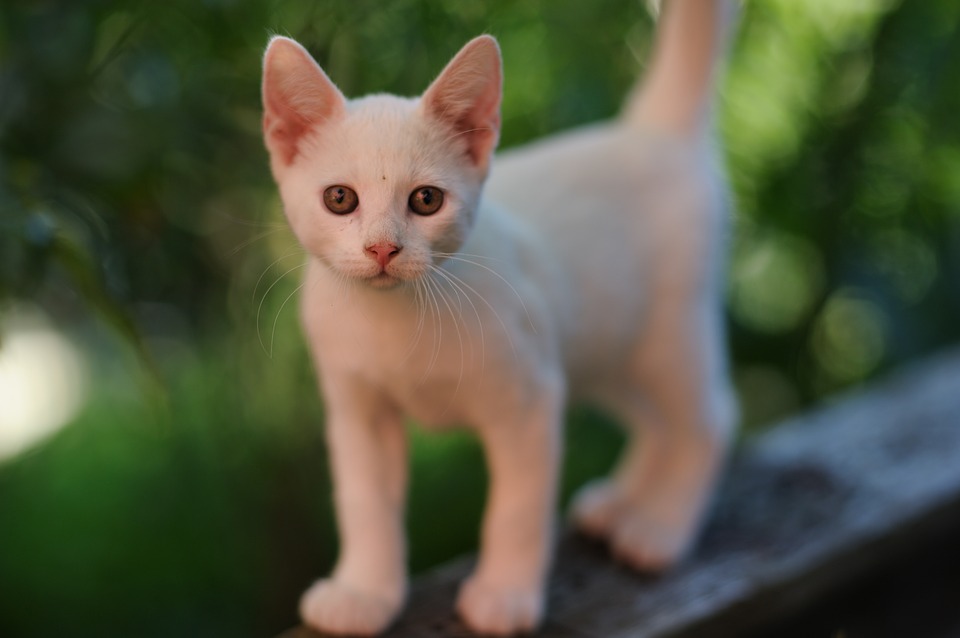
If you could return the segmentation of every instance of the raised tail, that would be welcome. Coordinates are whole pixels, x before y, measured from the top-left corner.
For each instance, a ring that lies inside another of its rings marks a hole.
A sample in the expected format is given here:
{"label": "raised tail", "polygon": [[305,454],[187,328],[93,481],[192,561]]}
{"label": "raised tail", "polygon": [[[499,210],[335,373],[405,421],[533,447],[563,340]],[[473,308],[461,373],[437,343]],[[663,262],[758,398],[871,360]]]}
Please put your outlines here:
{"label": "raised tail", "polygon": [[734,24],[737,0],[654,0],[650,3],[656,11],[662,5],[649,69],[630,97],[624,112],[624,119],[632,125],[666,131],[688,137],[695,137],[708,131],[714,96],[714,82]]}

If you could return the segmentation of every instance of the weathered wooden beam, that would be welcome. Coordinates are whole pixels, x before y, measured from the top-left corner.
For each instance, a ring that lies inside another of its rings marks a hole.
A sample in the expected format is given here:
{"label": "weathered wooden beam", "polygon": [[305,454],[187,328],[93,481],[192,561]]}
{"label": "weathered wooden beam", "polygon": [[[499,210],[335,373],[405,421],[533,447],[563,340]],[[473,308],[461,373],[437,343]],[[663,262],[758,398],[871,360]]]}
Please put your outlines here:
{"label": "weathered wooden beam", "polygon": [[[549,596],[548,619],[538,636],[556,638],[638,638],[694,636],[717,638],[736,635],[807,605],[946,525],[960,525],[960,352],[952,352],[912,367],[872,387],[839,398],[827,406],[788,421],[744,443],[732,461],[703,538],[694,556],[663,577],[640,576],[611,561],[603,547],[568,534],[561,542]],[[468,572],[472,560],[466,557],[435,570],[416,581],[406,613],[387,635],[392,638],[454,638],[471,635],[452,614],[457,585]],[[316,638],[318,634],[298,627],[281,638]]]}

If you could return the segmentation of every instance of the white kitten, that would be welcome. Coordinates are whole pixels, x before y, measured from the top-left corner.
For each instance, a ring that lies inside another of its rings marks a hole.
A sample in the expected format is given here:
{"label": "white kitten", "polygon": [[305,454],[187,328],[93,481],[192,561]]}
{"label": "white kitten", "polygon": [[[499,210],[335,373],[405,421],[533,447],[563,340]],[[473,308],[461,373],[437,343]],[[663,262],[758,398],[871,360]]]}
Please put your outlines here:
{"label": "white kitten", "polygon": [[[639,569],[660,569],[682,557],[694,537],[733,427],[734,409],[726,376],[721,319],[721,279],[726,200],[722,177],[707,151],[711,69],[728,21],[717,0],[676,0],[666,8],[651,73],[621,120],[561,135],[499,157],[490,171],[500,125],[501,65],[496,40],[484,35],[467,44],[418,100],[378,95],[347,101],[300,44],[274,37],[264,58],[264,135],[289,222],[309,255],[301,315],[321,383],[342,548],[334,573],[308,590],[300,603],[305,623],[335,634],[375,634],[386,628],[402,608],[407,586],[402,512],[406,480],[405,414],[430,427],[464,424],[476,429],[487,454],[491,479],[477,568],[461,589],[457,609],[471,628],[484,633],[506,635],[534,628],[541,619],[550,560],[563,409],[570,400],[591,399],[617,412],[633,435],[612,478],[587,486],[576,498],[572,518],[582,530],[608,539],[614,552]],[[480,193],[489,172],[486,199]]]}

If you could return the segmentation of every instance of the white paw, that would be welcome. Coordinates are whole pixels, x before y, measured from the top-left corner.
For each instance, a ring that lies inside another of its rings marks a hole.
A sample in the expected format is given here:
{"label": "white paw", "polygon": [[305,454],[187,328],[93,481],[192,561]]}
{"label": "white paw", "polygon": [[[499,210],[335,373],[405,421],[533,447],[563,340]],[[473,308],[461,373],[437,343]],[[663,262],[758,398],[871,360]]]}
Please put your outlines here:
{"label": "white paw", "polygon": [[394,601],[385,596],[359,590],[330,579],[316,581],[303,595],[300,601],[300,615],[305,624],[323,632],[340,635],[372,636],[383,632],[393,621],[401,606],[400,601]]}
{"label": "white paw", "polygon": [[590,482],[579,489],[573,499],[570,510],[570,517],[574,525],[579,531],[588,536],[600,538],[608,538],[615,523],[622,500],[613,482],[607,479],[603,479]]}
{"label": "white paw", "polygon": [[474,576],[465,581],[461,587],[457,603],[457,612],[472,631],[485,635],[509,636],[521,633],[531,632],[536,629],[542,619],[544,604],[542,588],[525,588],[491,585]]}
{"label": "white paw", "polygon": [[690,525],[684,526],[657,521],[646,517],[640,511],[625,511],[615,521],[609,540],[611,550],[615,557],[638,571],[653,572],[663,571],[678,562],[687,552],[692,542],[693,533]]}
{"label": "white paw", "polygon": [[628,497],[612,481],[604,479],[592,482],[584,486],[574,497],[570,517],[575,527],[586,535],[607,540],[615,557],[640,571],[662,571],[679,561],[689,550],[697,530],[698,508],[694,499],[676,498],[674,504],[654,506],[655,501]]}

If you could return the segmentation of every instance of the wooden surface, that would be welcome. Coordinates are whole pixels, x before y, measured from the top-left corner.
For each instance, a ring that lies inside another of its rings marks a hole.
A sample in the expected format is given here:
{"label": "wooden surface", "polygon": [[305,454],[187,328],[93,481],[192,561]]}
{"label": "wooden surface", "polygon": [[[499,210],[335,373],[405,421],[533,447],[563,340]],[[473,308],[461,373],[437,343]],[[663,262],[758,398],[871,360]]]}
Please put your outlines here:
{"label": "wooden surface", "polygon": [[[610,561],[604,547],[567,534],[562,540],[550,589],[547,620],[537,636],[555,638],[721,637],[738,635],[784,614],[796,612],[833,589],[921,542],[942,527],[960,524],[960,352],[952,352],[903,371],[869,389],[839,398],[828,406],[788,421],[745,443],[732,460],[707,529],[695,554],[668,575],[656,577],[638,575]],[[452,613],[457,586],[473,562],[465,557],[422,576],[415,584],[406,612],[386,636],[393,638],[454,638],[470,635]],[[320,634],[299,627],[283,634],[282,638],[316,638]]]}

